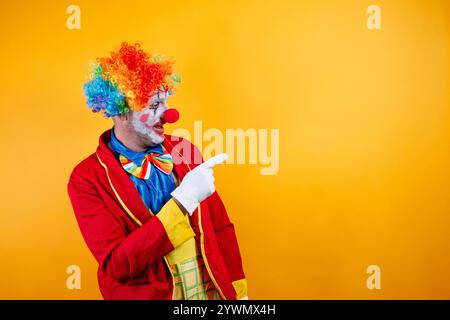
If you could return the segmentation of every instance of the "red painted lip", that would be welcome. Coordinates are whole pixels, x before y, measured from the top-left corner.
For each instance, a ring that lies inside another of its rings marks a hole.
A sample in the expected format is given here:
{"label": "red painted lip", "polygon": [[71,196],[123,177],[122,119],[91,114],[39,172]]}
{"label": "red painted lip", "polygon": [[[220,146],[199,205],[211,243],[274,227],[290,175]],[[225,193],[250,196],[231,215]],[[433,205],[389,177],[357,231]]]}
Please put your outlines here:
{"label": "red painted lip", "polygon": [[164,128],[162,123],[160,122],[158,122],[152,125],[145,125],[148,129],[152,129],[157,134],[162,136],[164,133]]}

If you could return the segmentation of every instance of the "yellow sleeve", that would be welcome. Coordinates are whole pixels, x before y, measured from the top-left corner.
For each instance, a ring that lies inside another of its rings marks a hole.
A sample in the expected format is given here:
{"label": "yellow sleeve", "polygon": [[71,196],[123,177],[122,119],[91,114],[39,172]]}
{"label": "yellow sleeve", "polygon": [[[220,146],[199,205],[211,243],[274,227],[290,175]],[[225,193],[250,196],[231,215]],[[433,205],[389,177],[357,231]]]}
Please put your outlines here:
{"label": "yellow sleeve", "polygon": [[248,297],[247,288],[247,280],[245,279],[242,279],[234,281],[233,280],[232,284],[236,292],[238,300],[239,299],[241,299],[245,297]]}
{"label": "yellow sleeve", "polygon": [[175,248],[189,239],[195,236],[195,234],[189,223],[188,217],[184,215],[179,207],[172,198],[164,206],[160,211],[156,216],[161,222],[174,248]]}

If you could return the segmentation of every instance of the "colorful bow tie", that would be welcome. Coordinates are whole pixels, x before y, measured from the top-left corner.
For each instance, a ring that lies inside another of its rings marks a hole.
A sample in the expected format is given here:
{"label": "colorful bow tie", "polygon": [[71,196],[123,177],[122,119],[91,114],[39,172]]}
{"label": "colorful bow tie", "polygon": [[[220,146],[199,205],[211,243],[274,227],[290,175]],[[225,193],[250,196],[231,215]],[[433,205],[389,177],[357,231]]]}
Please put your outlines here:
{"label": "colorful bow tie", "polygon": [[151,163],[158,169],[162,172],[168,175],[172,172],[173,166],[173,160],[170,154],[164,151],[164,154],[156,153],[152,152],[146,155],[141,165],[139,166],[124,156],[125,155],[120,154],[119,158],[122,165],[125,170],[131,174],[141,179],[149,179],[152,167]]}

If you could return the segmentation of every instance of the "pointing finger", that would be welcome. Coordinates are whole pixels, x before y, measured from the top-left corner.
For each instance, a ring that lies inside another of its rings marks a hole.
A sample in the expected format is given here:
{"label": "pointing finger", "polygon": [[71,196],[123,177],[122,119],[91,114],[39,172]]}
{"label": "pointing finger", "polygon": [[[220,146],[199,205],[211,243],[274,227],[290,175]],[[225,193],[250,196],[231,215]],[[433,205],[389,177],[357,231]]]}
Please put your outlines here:
{"label": "pointing finger", "polygon": [[228,157],[226,153],[222,153],[222,154],[217,155],[209,159],[202,164],[202,166],[209,168],[213,168],[215,165],[223,163]]}

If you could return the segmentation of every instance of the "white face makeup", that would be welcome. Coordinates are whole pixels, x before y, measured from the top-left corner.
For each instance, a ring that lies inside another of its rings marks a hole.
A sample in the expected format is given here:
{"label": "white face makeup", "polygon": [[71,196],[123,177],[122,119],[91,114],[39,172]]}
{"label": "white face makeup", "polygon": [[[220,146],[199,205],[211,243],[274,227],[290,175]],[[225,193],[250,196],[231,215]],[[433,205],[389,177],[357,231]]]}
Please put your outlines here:
{"label": "white face makeup", "polygon": [[169,108],[167,104],[167,100],[171,94],[171,91],[163,92],[160,91],[151,97],[148,107],[139,112],[133,112],[131,120],[133,126],[136,131],[144,135],[148,136],[153,144],[161,144],[164,140],[164,130],[162,120],[162,116],[167,109]]}

